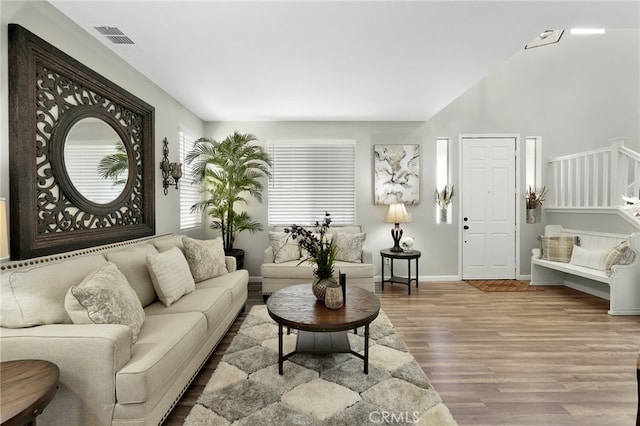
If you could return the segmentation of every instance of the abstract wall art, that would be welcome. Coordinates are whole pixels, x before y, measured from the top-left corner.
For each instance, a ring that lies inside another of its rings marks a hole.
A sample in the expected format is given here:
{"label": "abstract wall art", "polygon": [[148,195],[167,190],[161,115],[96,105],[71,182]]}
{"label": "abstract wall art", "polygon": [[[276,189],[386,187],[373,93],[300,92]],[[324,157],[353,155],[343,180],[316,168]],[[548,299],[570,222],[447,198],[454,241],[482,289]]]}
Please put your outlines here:
{"label": "abstract wall art", "polygon": [[396,203],[419,204],[419,173],[420,145],[384,145],[374,145],[374,194],[375,204],[387,205]]}

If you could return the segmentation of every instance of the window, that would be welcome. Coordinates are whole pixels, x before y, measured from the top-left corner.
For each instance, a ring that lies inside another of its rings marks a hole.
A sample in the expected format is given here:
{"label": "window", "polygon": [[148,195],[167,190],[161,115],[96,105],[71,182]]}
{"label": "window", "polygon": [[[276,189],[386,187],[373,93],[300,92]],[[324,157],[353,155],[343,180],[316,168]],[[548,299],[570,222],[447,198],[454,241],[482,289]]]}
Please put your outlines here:
{"label": "window", "polygon": [[[449,184],[450,180],[449,171],[449,139],[440,137],[436,139],[436,189],[439,194],[446,193],[454,190],[453,186]],[[452,224],[451,203],[440,205],[436,204],[436,223],[441,224]]]}
{"label": "window", "polygon": [[525,140],[525,191],[530,187],[534,189],[541,187],[541,167],[540,160],[541,152],[540,154],[541,146],[540,137],[527,137]]}
{"label": "window", "polygon": [[272,167],[268,190],[268,221],[270,225],[312,224],[322,219],[326,210],[330,214],[334,225],[346,225],[355,224],[355,140],[323,140],[319,141],[297,140],[268,141],[268,152],[272,163]]}
{"label": "window", "polygon": [[185,160],[186,154],[193,149],[195,138],[188,134],[181,131],[179,134],[180,156],[180,161],[183,165],[183,176],[180,182],[180,230],[198,227],[202,224],[202,212],[191,212],[191,207],[201,200],[200,190],[200,186],[192,183],[191,165],[187,164]]}

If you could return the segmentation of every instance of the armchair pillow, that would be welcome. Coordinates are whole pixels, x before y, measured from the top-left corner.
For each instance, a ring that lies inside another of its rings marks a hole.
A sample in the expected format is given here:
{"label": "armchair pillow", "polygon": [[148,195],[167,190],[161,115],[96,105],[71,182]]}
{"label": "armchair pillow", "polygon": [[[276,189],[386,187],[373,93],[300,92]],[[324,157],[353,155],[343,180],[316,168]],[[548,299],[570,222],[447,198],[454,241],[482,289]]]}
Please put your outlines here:
{"label": "armchair pillow", "polygon": [[354,263],[361,263],[362,250],[366,237],[366,233],[350,233],[338,232],[337,234],[333,234],[334,242],[337,249],[336,260]]}
{"label": "armchair pillow", "polygon": [[196,283],[228,273],[225,262],[225,254],[221,236],[212,240],[198,240],[187,237],[183,237],[184,253],[191,273]]}
{"label": "armchair pillow", "polygon": [[109,262],[86,277],[80,284],[70,287],[66,294],[64,306],[69,316],[74,324],[120,324],[129,326],[133,333],[133,342],[136,341],[145,318],[145,314],[138,296],[125,277],[115,264]]}
{"label": "armchair pillow", "polygon": [[300,259],[300,248],[297,241],[293,239],[290,233],[269,231],[269,236],[274,256],[274,263],[281,263]]}
{"label": "armchair pillow", "polygon": [[147,256],[147,266],[152,279],[153,285],[160,300],[167,308],[185,294],[187,294],[195,290],[195,283],[190,271],[188,263],[179,248],[175,247],[165,252]]}

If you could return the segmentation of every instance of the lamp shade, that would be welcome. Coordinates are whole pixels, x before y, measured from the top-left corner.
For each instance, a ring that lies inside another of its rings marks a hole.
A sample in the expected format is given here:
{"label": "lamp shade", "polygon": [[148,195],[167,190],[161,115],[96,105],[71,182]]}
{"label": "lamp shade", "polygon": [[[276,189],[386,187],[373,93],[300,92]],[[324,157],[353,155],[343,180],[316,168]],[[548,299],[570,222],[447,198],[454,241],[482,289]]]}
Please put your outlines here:
{"label": "lamp shade", "polygon": [[7,217],[6,212],[6,202],[5,198],[0,198],[0,259],[4,259],[9,256],[8,237]]}
{"label": "lamp shade", "polygon": [[385,220],[385,223],[406,223],[410,222],[410,218],[405,207],[403,203],[390,204]]}

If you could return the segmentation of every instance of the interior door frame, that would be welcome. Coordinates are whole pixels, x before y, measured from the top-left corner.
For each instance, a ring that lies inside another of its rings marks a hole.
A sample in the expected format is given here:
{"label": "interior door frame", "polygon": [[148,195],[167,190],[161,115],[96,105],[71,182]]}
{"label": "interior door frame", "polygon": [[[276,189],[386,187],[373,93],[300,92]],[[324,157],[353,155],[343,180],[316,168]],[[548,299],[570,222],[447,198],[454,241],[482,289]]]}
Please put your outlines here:
{"label": "interior door frame", "polygon": [[[515,139],[515,168],[514,172],[515,176],[515,220],[514,224],[515,228],[514,232],[515,236],[515,275],[516,279],[521,279],[520,266],[520,230],[521,222],[520,218],[521,210],[521,176],[521,139],[520,134],[458,134],[458,180],[460,188],[464,186],[463,177],[463,143],[465,139],[497,139],[495,138]],[[459,196],[460,204],[458,211],[458,275],[462,280],[463,276],[463,239],[464,235],[462,231],[463,221],[463,213],[462,198]]]}

